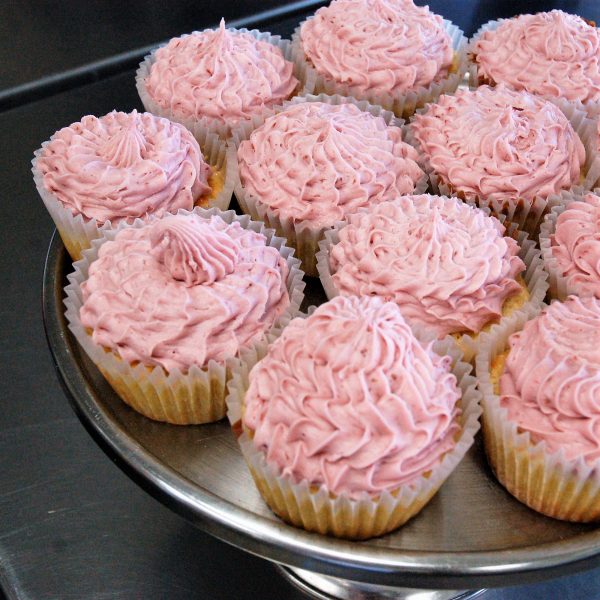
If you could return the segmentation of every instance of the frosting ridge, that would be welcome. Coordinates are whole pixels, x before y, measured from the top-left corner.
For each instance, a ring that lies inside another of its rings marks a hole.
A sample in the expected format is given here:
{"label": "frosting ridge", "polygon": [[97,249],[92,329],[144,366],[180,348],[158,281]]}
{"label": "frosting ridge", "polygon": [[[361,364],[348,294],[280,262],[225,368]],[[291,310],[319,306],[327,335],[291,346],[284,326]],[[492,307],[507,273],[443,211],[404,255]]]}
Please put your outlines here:
{"label": "frosting ridge", "polygon": [[219,281],[234,271],[241,251],[238,242],[223,231],[216,229],[208,222],[194,222],[184,216],[175,216],[158,222],[153,228],[150,237],[152,252],[159,263],[163,264],[172,277],[188,286]]}
{"label": "frosting ridge", "polygon": [[[228,224],[217,215],[207,219],[193,213],[188,215],[170,215],[139,228],[131,227],[120,230],[114,240],[105,242],[100,248],[97,259],[90,265],[88,278],[81,286],[83,303],[80,311],[81,325],[92,330],[92,341],[115,352],[129,364],[138,361],[148,366],[160,366],[169,371],[176,368],[186,372],[192,365],[204,367],[210,359],[221,363],[261,336],[290,305],[286,286],[287,264],[276,248],[267,246],[264,235],[242,228],[238,222]],[[210,248],[209,241],[216,241],[216,247]]]}
{"label": "frosting ridge", "polygon": [[508,410],[509,419],[530,433],[534,442],[545,441],[550,453],[562,449],[567,459],[583,458],[590,464],[600,457],[600,301],[593,297],[580,298],[571,295],[564,303],[554,302],[538,317],[526,323],[522,331],[512,335],[509,340],[510,350],[500,382],[500,404]]}
{"label": "frosting ridge", "polygon": [[402,197],[378,205],[363,213],[354,215],[348,224],[339,231],[339,242],[330,248],[329,259],[334,285],[341,295],[376,295],[397,304],[405,318],[433,330],[440,338],[450,333],[465,331],[479,332],[487,323],[501,316],[504,300],[520,291],[521,286],[515,279],[526,267],[518,256],[519,246],[513,238],[503,236],[506,228],[497,220],[455,198],[424,195]]}
{"label": "frosting ridge", "polygon": [[444,95],[424,113],[415,116],[410,128],[433,168],[443,181],[467,199],[475,199],[479,196],[490,200],[513,201],[520,199],[532,201],[536,196],[547,197],[577,184],[585,161],[584,146],[568,120],[556,105],[525,92],[511,91],[502,84],[494,88],[482,86],[474,90],[458,90],[454,96]]}
{"label": "frosting ridge", "polygon": [[433,13],[426,7],[418,7],[410,0],[334,0],[329,5],[316,11],[314,18],[303,22],[300,35],[304,53],[322,75],[337,82],[347,84],[360,93],[403,93],[425,86],[448,75],[453,59],[452,44],[441,17]]}
{"label": "frosting ridge", "polygon": [[556,260],[562,276],[566,278],[569,286],[577,289],[580,293],[594,295],[600,298],[600,197],[592,193],[587,193],[581,201],[571,202],[563,212],[557,218],[555,233],[551,236],[552,254]]}
{"label": "frosting ridge", "polygon": [[494,30],[485,31],[475,43],[473,49],[479,73],[497,83],[504,83],[515,89],[550,97],[565,98],[570,101],[595,102],[600,101],[600,31],[579,17],[559,10],[522,15],[504,21]]}
{"label": "frosting ridge", "polygon": [[102,223],[108,220],[114,223],[145,217],[149,214],[161,215],[167,212],[175,212],[180,208],[191,210],[199,197],[211,190],[207,182],[211,168],[204,160],[198,144],[190,132],[180,125],[147,113],[138,113],[134,110],[131,114],[114,111],[102,117],[86,116],[80,121],[58,131],[45,146],[37,162],[45,188],[56,196],[61,203],[75,215],[79,214]]}
{"label": "frosting ridge", "polygon": [[418,155],[415,149],[402,141],[402,131],[397,127],[387,125],[382,117],[376,117],[349,103],[336,105],[319,102],[308,102],[291,105],[268,119],[238,146],[238,158],[240,177],[245,189],[279,215],[319,225],[328,226],[364,206],[379,202],[389,197],[410,193],[424,174],[417,162]]}
{"label": "frosting ridge", "polygon": [[459,431],[457,402],[461,396],[455,377],[450,371],[450,358],[439,356],[416,339],[395,305],[378,298],[338,297],[321,306],[307,319],[294,319],[269,349],[268,355],[252,369],[245,399],[243,422],[253,435],[253,444],[266,455],[266,461],[297,481],[306,480],[312,485],[324,484],[329,492],[355,498],[364,493],[375,495],[412,482],[437,465],[454,444],[454,437]]}
{"label": "frosting ridge", "polygon": [[281,103],[292,95],[299,83],[293,74],[293,64],[285,59],[280,49],[270,43],[258,40],[249,34],[227,30],[222,19],[219,28],[174,38],[165,46],[158,49],[145,84],[149,95],[163,108],[195,118],[209,117],[230,124],[249,118],[268,107]]}

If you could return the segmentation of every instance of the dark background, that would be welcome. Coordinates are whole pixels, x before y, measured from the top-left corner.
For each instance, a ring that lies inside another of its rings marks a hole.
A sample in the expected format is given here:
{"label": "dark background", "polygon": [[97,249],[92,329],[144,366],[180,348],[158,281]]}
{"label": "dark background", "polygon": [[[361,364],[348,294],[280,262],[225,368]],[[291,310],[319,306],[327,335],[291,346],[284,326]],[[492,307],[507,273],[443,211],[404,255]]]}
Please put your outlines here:
{"label": "dark background", "polygon": [[[193,599],[251,599],[302,598],[266,562],[223,544],[194,528],[151,498],[124,476],[96,446],[72,412],[58,382],[44,336],[40,299],[44,257],[54,228],[31,182],[30,162],[34,150],[55,131],[89,113],[101,115],[114,108],[123,110],[142,109],[134,86],[134,69],[147,47],[178,34],[215,25],[223,14],[229,21],[285,4],[274,0],[205,2],[184,0],[22,1],[0,1],[0,224],[0,328],[2,343],[0,347],[0,585],[8,598],[31,599]],[[600,598],[600,570],[541,584],[492,591],[486,599],[574,600]],[[469,36],[488,19],[514,15],[514,2],[430,1],[430,8],[457,23]],[[596,0],[578,2],[520,2],[519,12],[532,12],[559,7],[600,22],[600,6]],[[289,36],[297,23],[309,13],[299,10],[285,17],[275,16],[260,27]],[[506,585],[519,585],[519,580],[509,580]]]}

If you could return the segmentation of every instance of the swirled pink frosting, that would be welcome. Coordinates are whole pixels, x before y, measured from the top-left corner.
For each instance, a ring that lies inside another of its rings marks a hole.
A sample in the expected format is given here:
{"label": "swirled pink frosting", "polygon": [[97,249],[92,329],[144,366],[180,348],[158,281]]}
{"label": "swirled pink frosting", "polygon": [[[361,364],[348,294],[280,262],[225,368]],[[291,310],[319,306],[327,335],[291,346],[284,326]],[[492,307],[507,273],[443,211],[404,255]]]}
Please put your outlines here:
{"label": "swirled pink frosting", "polygon": [[207,183],[211,168],[204,160],[198,144],[190,132],[180,125],[147,113],[138,113],[134,109],[132,113],[112,112],[102,117],[88,116],[54,134],[36,162],[43,177],[44,187],[75,215],[79,214],[102,223],[108,220],[114,223],[154,214],[160,216],[166,212],[175,212],[180,208],[191,210],[196,199],[211,189]]}
{"label": "swirled pink frosting", "polygon": [[280,49],[270,43],[258,40],[249,34],[226,30],[223,19],[218,30],[199,32],[173,39],[165,46],[157,50],[145,85],[150,97],[163,108],[193,118],[208,117],[231,125],[260,113],[267,107],[281,103],[293,94],[299,83],[293,73],[293,64],[285,59]]}
{"label": "swirled pink frosting", "polygon": [[503,374],[500,379],[500,404],[508,410],[508,418],[524,430],[529,431],[534,442],[545,441],[550,453],[562,449],[567,459],[583,458],[590,463],[600,458],[600,300],[593,297],[582,298],[571,296],[564,303],[554,302],[538,317],[526,323],[522,331],[512,335],[509,341],[510,349]]}
{"label": "swirled pink frosting", "polygon": [[554,104],[524,92],[516,92],[500,85],[494,88],[482,86],[475,90],[458,90],[454,96],[444,95],[424,113],[415,115],[411,129],[436,174],[456,192],[468,199],[480,197],[492,200],[533,200],[535,196],[548,197],[579,182],[580,173],[585,161],[584,146],[568,120]]}
{"label": "swirled pink frosting", "polygon": [[455,376],[450,372],[450,358],[439,356],[416,339],[394,303],[386,303],[380,298],[338,297],[318,308],[310,317],[294,319],[270,348],[267,356],[252,369],[245,399],[244,426],[252,432],[254,445],[265,454],[266,462],[297,482],[305,480],[312,485],[324,484],[329,493],[358,497],[365,492],[373,496],[411,483],[438,465],[445,453],[454,447],[460,394]]}
{"label": "swirled pink frosting", "polygon": [[335,0],[329,5],[319,9],[313,18],[304,22],[300,32],[302,47],[306,56],[320,74],[339,83],[347,84],[360,93],[394,94],[407,92],[421,87],[425,87],[447,75],[453,60],[452,40],[446,31],[441,17],[432,13],[427,7],[418,7],[410,0]]}
{"label": "swirled pink frosting", "polygon": [[568,286],[583,294],[590,294],[600,298],[600,197],[590,192],[581,201],[571,202],[564,211],[558,217],[554,234],[551,238],[552,254],[556,260],[562,276],[566,278]]}
{"label": "swirled pink frosting", "polygon": [[506,84],[513,88],[549,97],[565,98],[570,101],[595,102],[600,101],[600,31],[577,16],[558,10],[522,15],[503,21],[494,31],[488,30],[474,43],[473,50],[479,73],[494,82]]}
{"label": "swirled pink frosting", "polygon": [[505,229],[496,219],[454,198],[421,195],[402,197],[390,202],[385,202],[362,214],[354,215],[349,224],[340,230],[338,243],[331,247],[329,259],[334,285],[342,295],[377,295],[398,305],[404,317],[433,331],[441,338],[450,333],[465,331],[479,332],[487,323],[501,316],[502,306],[507,298],[519,292],[522,286],[514,279],[526,266],[518,256],[519,248],[514,239],[503,236]]}
{"label": "swirled pink frosting", "polygon": [[286,286],[288,267],[277,249],[267,246],[264,235],[243,228],[236,222],[228,224],[216,215],[208,219],[193,214],[172,216],[140,228],[124,228],[113,241],[104,242],[97,258],[90,266],[88,279],[81,285],[83,300],[80,316],[83,326],[91,329],[94,342],[119,354],[122,359],[130,363],[137,361],[149,366],[160,365],[169,372],[176,368],[186,372],[192,365],[203,366],[210,360],[222,362],[261,336],[290,304]]}
{"label": "swirled pink frosting", "polygon": [[418,157],[416,150],[402,141],[401,128],[387,125],[382,117],[376,117],[351,104],[334,105],[318,102],[307,102],[293,105],[266,120],[262,126],[253,131],[249,139],[241,143],[238,149],[238,158],[240,178],[245,189],[280,216],[292,218],[297,221],[307,221],[316,226],[329,226],[360,208],[395,196],[412,192],[424,173],[416,162]]}

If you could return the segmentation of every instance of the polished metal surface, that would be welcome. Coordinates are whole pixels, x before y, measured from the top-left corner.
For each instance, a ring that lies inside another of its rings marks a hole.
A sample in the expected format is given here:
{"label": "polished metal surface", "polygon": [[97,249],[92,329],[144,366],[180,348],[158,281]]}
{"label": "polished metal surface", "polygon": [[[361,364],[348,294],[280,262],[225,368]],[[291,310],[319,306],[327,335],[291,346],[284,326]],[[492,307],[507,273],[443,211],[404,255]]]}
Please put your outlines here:
{"label": "polished metal surface", "polygon": [[[428,506],[417,517],[393,534],[357,544],[313,534],[285,525],[271,513],[257,492],[227,422],[187,428],[155,423],[132,411],[119,399],[78,346],[66,328],[62,308],[62,289],[70,263],[57,235],[49,248],[44,281],[44,315],[48,340],[65,387],[77,414],[98,443],[130,476],[167,505],[212,534],[250,552],[289,566],[374,584],[453,590],[508,584],[510,574],[518,576],[514,583],[533,581],[595,565],[600,551],[600,531],[596,526],[571,524],[545,518],[516,501],[497,483],[487,467],[481,445],[477,443]],[[313,300],[322,298],[318,284],[310,285]]]}
{"label": "polished metal surface", "polygon": [[321,600],[473,600],[483,597],[485,590],[466,591],[452,590],[429,590],[413,588],[385,586],[369,583],[364,583],[323,575],[302,569],[278,566],[279,570],[292,584],[309,596]]}

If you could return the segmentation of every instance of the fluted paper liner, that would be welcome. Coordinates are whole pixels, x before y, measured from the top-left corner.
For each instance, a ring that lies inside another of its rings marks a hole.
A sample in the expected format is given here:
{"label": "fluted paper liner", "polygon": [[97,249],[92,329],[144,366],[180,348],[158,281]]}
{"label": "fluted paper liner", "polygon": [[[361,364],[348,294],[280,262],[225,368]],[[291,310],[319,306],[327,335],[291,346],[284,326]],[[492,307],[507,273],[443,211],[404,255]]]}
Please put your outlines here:
{"label": "fluted paper liner", "polygon": [[[575,191],[569,196],[565,196],[565,202],[560,205],[554,207],[545,217],[540,229],[539,242],[541,250],[544,266],[549,276],[549,293],[551,298],[563,301],[571,294],[580,295],[591,295],[583,290],[575,283],[569,283],[567,278],[563,276],[562,270],[553,254],[552,237],[555,232],[558,217],[565,211],[571,201],[583,201],[583,197],[589,192],[580,189]],[[600,196],[600,188],[596,188],[592,193]]]}
{"label": "fluted paper liner", "polygon": [[[81,259],[83,251],[91,247],[91,241],[100,237],[103,231],[115,229],[123,219],[112,225],[111,220],[101,223],[95,219],[85,217],[80,214],[75,215],[59,200],[57,196],[46,188],[43,181],[43,176],[37,164],[49,141],[43,143],[41,148],[35,151],[32,163],[32,170],[35,184],[38,192],[52,218],[64,244],[72,259],[76,261]],[[199,143],[205,161],[210,164],[213,170],[223,174],[223,186],[214,197],[200,197],[196,202],[201,203],[203,208],[210,208],[215,207],[224,211],[228,209],[231,199],[235,182],[235,170],[229,168],[226,144],[219,138],[213,134],[206,134]]]}
{"label": "fluted paper liner", "polygon": [[[248,139],[253,131],[264,124],[265,120],[293,105],[306,102],[322,102],[334,105],[347,103],[356,105],[360,110],[383,118],[387,124],[403,128],[403,141],[404,139],[404,122],[391,112],[370,104],[366,101],[360,101],[353,98],[338,95],[330,96],[323,94],[316,95],[309,94],[293,99],[252,120],[233,130],[228,149],[228,163],[235,172],[234,192],[240,206],[244,212],[251,215],[253,219],[260,220],[276,230],[277,234],[286,238],[289,244],[296,249],[296,255],[302,262],[302,268],[309,276],[317,276],[316,257],[319,241],[323,238],[325,231],[334,226],[317,226],[307,221],[296,221],[291,217],[280,216],[267,205],[245,190],[240,179],[237,151],[241,142]],[[427,175],[416,183],[414,194],[424,193],[428,186]]]}
{"label": "fluted paper liner", "polygon": [[[95,343],[82,325],[79,314],[82,304],[81,284],[87,279],[90,265],[97,258],[99,249],[106,241],[114,239],[118,231],[126,227],[140,228],[149,223],[138,219],[131,225],[122,223],[115,229],[103,231],[101,238],[94,240],[90,249],[84,251],[82,259],[74,264],[74,271],[68,276],[69,284],[65,289],[66,298],[64,302],[69,328],[81,346],[123,400],[137,411],[152,419],[177,424],[197,424],[215,421],[224,417],[226,412],[227,383],[234,368],[240,364],[241,354],[249,348],[244,349],[222,363],[211,359],[205,367],[192,366],[186,373],[176,368],[168,373],[160,366],[148,367],[141,364],[130,364],[122,359],[115,353]],[[192,211],[205,219],[218,214],[226,223],[239,222],[242,227],[265,235],[268,245],[277,249],[286,260],[289,271],[286,283],[291,305],[275,322],[272,329],[284,326],[298,311],[304,297],[303,273],[299,268],[299,261],[293,257],[293,250],[286,246],[283,239],[275,236],[273,231],[265,228],[263,224],[252,221],[246,216],[240,216],[231,211],[224,212],[214,208],[207,210],[197,207]],[[250,347],[256,344],[260,347],[268,332]],[[181,210],[176,214],[187,215],[190,211]]]}
{"label": "fluted paper liner", "polygon": [[509,420],[507,410],[500,406],[499,396],[494,391],[494,383],[490,374],[490,366],[494,358],[508,349],[508,339],[511,334],[522,329],[529,316],[521,314],[507,319],[493,328],[489,334],[484,334],[476,360],[476,371],[480,389],[483,395],[483,429],[485,450],[491,467],[499,481],[514,497],[534,510],[551,517],[572,522],[588,522],[600,519],[600,460],[591,465],[582,458],[568,460],[562,451],[550,452],[544,442],[533,442],[529,433]]}
{"label": "fluted paper liner", "polygon": [[[346,539],[364,539],[385,534],[397,528],[419,512],[435,494],[469,449],[479,428],[480,394],[476,387],[476,380],[470,374],[472,367],[461,361],[461,355],[451,340],[447,338],[434,346],[437,353],[450,355],[453,361],[452,372],[456,375],[462,394],[460,405],[462,412],[459,418],[461,429],[455,447],[444,456],[440,464],[414,482],[400,487],[392,493],[386,491],[373,498],[366,493],[359,499],[352,499],[344,495],[334,496],[327,491],[324,486],[309,485],[308,481],[295,482],[290,476],[282,476],[278,469],[267,464],[263,453],[258,450],[241,424],[244,397],[249,384],[248,376],[252,366],[267,354],[268,342],[257,348],[255,354],[234,369],[229,385],[228,406],[228,417],[236,434],[243,454],[259,491],[273,512],[287,522],[307,530]],[[282,331],[278,329],[268,340],[271,344]],[[422,330],[419,334],[420,339],[427,339],[427,335]]]}
{"label": "fluted paper liner", "polygon": [[[443,93],[454,93],[463,80],[468,68],[467,49],[467,39],[459,28],[448,20],[444,19],[445,30],[451,38],[454,57],[455,70],[446,77],[427,86],[421,86],[411,91],[392,94],[380,94],[373,92],[362,92],[354,86],[337,82],[327,76],[320,74],[304,53],[300,36],[300,31],[304,21],[296,29],[292,37],[292,51],[295,59],[303,62],[313,86],[312,92],[316,94],[323,93],[331,95],[336,94],[353,97],[359,100],[364,100],[393,112],[399,117],[408,118],[420,107],[435,100]],[[306,21],[312,20],[315,16],[310,16]]]}
{"label": "fluted paper liner", "polygon": [[[182,124],[192,132],[198,140],[210,132],[226,140],[230,136],[232,128],[236,127],[245,122],[245,119],[234,124],[224,123],[218,119],[207,117],[194,117],[166,108],[161,107],[159,103],[154,100],[147,91],[145,83],[152,65],[155,61],[155,53],[158,48],[144,58],[140,64],[136,73],[136,87],[141,100],[146,110],[156,115],[165,117],[171,120]],[[258,30],[227,28],[228,32],[249,34],[257,40],[269,43],[280,50],[287,61],[293,63],[293,75],[298,79],[299,83],[297,88],[290,97],[306,93],[312,93],[314,86],[314,80],[308,72],[303,61],[297,59],[293,56],[291,42],[278,35],[273,35],[269,32],[262,32]],[[199,33],[208,32],[213,30],[208,28]],[[186,37],[192,34],[186,34],[178,37]]]}
{"label": "fluted paper liner", "polygon": [[[596,159],[592,143],[594,123],[588,118],[587,113],[583,112],[568,104],[559,107],[565,115],[584,145],[586,154],[586,160],[582,169],[582,176],[581,180],[569,188],[546,197],[536,196],[531,200],[519,199],[515,200],[495,200],[477,196],[467,199],[460,190],[456,190],[450,185],[446,183],[438,176],[414,135],[411,124],[406,125],[406,141],[415,147],[419,153],[421,164],[428,174],[433,194],[458,197],[469,204],[482,208],[487,207],[495,217],[505,215],[508,221],[516,224],[520,230],[527,232],[533,240],[537,240],[541,223],[544,217],[552,208],[565,203],[565,197],[569,197],[572,192],[581,188],[590,189],[593,177],[600,177],[600,160]],[[416,112],[423,115],[428,109],[428,105]]]}
{"label": "fluted paper liner", "polygon": [[[505,235],[514,238],[520,246],[519,256],[526,265],[526,269],[522,276],[527,286],[529,294],[529,300],[523,305],[513,310],[510,315],[522,313],[529,315],[537,313],[544,300],[548,287],[548,273],[544,270],[540,251],[537,248],[535,242],[529,238],[526,232],[519,231],[514,224],[505,223],[507,228]],[[333,281],[329,258],[331,247],[340,242],[339,233],[348,223],[357,224],[362,213],[367,212],[363,210],[350,216],[347,223],[339,223],[331,230],[326,232],[324,238],[320,243],[320,249],[317,255],[317,268],[323,288],[329,300],[340,294]],[[486,325],[481,333],[473,334],[465,333],[461,335],[457,334],[451,335],[463,355],[462,360],[466,362],[473,362],[479,349],[480,339],[483,332],[489,329],[492,325]],[[481,209],[485,212],[489,215],[489,209]],[[505,217],[501,216],[500,221],[505,222]],[[501,316],[500,323],[507,317]]]}

